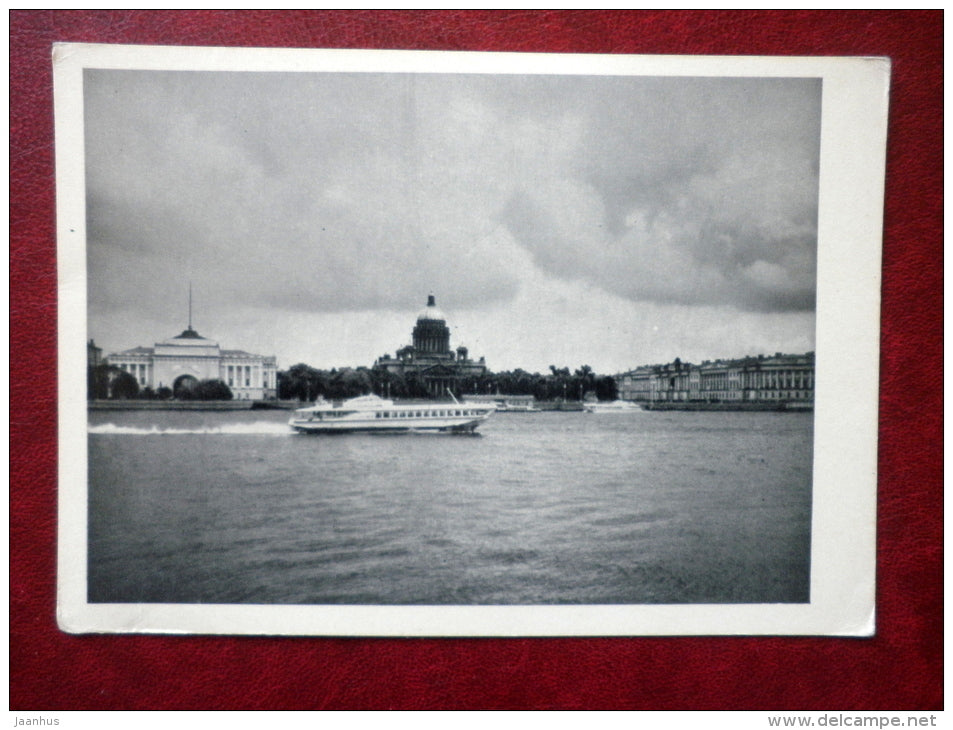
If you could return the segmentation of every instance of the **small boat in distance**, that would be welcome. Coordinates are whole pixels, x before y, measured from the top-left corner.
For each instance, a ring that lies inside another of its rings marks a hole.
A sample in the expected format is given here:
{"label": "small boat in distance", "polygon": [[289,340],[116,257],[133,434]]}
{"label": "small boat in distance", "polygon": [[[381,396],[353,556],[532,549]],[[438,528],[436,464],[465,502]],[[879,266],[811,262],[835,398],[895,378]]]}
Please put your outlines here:
{"label": "small boat in distance", "polygon": [[602,402],[595,401],[582,403],[584,410],[589,413],[622,413],[643,410],[640,406],[632,402],[621,400]]}
{"label": "small boat in distance", "polygon": [[521,403],[507,403],[505,402],[496,406],[496,410],[500,412],[540,412],[540,409],[531,404]]}
{"label": "small boat in distance", "polygon": [[468,402],[494,405],[497,412],[530,412],[535,413],[541,411],[536,406],[536,401],[534,395],[504,395],[498,393],[494,395],[484,395],[474,394],[464,396]]}
{"label": "small boat in distance", "polygon": [[374,395],[366,395],[342,401],[320,401],[309,407],[297,409],[289,421],[289,426],[296,431],[304,433],[396,432],[429,431],[459,433],[471,433],[495,411],[495,406],[488,404],[461,402],[398,404]]}

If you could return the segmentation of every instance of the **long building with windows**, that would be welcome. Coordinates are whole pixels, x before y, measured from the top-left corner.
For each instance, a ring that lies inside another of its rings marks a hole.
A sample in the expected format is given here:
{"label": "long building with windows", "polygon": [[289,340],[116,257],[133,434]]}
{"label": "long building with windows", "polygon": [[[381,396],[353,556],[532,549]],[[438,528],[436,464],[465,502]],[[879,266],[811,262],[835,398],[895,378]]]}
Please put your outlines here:
{"label": "long building with windows", "polygon": [[800,355],[792,355],[777,353],[773,356],[761,356],[729,360],[706,361],[698,365],[676,361],[668,364],[643,366],[615,377],[620,399],[641,402],[693,402],[716,403],[746,402],[812,405],[814,400],[814,352]]}
{"label": "long building with windows", "polygon": [[176,395],[197,385],[200,381],[218,379],[227,384],[236,400],[271,400],[277,398],[277,362],[275,356],[263,356],[240,350],[228,350],[220,348],[219,343],[200,335],[190,326],[177,336],[155,343],[153,347],[138,347],[108,355],[105,362],[131,374],[141,387],[157,391],[161,388],[168,388]]}
{"label": "long building with windows", "polygon": [[448,389],[456,392],[460,380],[469,377],[480,377],[488,371],[483,357],[476,361],[469,358],[468,348],[461,346],[454,351],[450,346],[450,332],[445,315],[436,307],[435,298],[432,294],[428,298],[427,305],[419,314],[412,332],[412,343],[397,350],[394,358],[387,353],[374,362],[374,368],[400,376],[415,375],[421,379],[427,391],[433,396],[444,395]]}

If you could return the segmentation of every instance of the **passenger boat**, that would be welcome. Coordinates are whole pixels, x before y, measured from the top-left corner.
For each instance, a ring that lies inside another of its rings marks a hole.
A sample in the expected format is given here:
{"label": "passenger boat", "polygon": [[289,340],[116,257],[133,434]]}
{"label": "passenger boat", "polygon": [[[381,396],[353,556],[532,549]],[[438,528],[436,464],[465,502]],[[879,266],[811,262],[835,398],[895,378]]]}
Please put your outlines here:
{"label": "passenger boat", "polygon": [[583,403],[583,407],[586,412],[593,413],[622,413],[642,410],[640,406],[632,402],[621,400],[617,400],[609,402],[599,402],[595,401]]}
{"label": "passenger boat", "polygon": [[529,403],[514,403],[504,402],[496,405],[495,410],[501,412],[518,412],[531,413],[540,412],[540,409]]}
{"label": "passenger boat", "polygon": [[312,406],[296,410],[288,424],[296,431],[306,433],[392,432],[428,431],[459,433],[471,433],[496,410],[493,404],[450,402],[418,404],[397,404],[374,395],[366,395],[343,401],[319,401]]}
{"label": "passenger boat", "polygon": [[529,412],[533,413],[540,412],[541,409],[537,408],[534,396],[530,395],[503,395],[498,393],[494,395],[488,395],[474,394],[465,396],[466,399],[472,403],[485,403],[494,405],[497,412]]}

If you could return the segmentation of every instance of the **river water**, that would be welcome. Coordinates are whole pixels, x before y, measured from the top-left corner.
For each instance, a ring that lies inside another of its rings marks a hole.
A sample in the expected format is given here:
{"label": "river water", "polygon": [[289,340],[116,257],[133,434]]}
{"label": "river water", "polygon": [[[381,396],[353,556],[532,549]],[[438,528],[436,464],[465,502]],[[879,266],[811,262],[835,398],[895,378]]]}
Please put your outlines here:
{"label": "river water", "polygon": [[90,602],[184,603],[488,605],[514,604],[788,603],[809,601],[812,437],[811,413],[639,412],[608,414],[561,412],[495,414],[474,436],[431,434],[309,436],[291,433],[282,411],[194,412],[92,412],[89,417],[88,590]]}

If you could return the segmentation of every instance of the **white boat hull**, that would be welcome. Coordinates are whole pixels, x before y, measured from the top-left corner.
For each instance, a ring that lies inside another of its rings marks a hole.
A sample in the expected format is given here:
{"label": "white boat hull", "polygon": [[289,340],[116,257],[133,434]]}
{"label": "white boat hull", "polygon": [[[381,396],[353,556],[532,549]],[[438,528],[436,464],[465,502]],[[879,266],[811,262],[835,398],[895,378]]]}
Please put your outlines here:
{"label": "white boat hull", "polygon": [[383,433],[428,432],[471,433],[495,411],[491,405],[466,403],[410,404],[400,405],[371,396],[366,396],[337,404],[321,403],[312,407],[298,410],[289,421],[289,426],[296,431],[303,433],[334,433],[379,432]]}
{"label": "white boat hull", "polygon": [[409,419],[405,422],[382,424],[374,419],[357,419],[345,421],[306,421],[293,419],[288,423],[294,430],[304,433],[338,433],[361,432],[421,432],[425,431],[446,432],[457,432],[461,433],[474,431],[488,417],[484,417],[464,419],[437,419],[425,421],[424,419]]}
{"label": "white boat hull", "polygon": [[615,401],[613,402],[604,402],[584,403],[583,407],[586,412],[602,414],[605,413],[629,413],[642,410],[640,406],[627,401]]}

